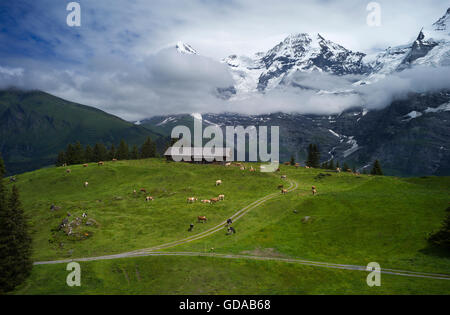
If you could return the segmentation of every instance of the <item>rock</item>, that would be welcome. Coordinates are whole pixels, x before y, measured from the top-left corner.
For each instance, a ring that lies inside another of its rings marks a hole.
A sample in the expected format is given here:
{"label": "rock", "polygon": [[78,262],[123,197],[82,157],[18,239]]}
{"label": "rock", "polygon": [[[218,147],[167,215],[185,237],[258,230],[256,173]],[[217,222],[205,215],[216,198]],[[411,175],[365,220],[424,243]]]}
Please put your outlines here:
{"label": "rock", "polygon": [[305,216],[302,220],[303,223],[309,222],[311,218],[310,216]]}

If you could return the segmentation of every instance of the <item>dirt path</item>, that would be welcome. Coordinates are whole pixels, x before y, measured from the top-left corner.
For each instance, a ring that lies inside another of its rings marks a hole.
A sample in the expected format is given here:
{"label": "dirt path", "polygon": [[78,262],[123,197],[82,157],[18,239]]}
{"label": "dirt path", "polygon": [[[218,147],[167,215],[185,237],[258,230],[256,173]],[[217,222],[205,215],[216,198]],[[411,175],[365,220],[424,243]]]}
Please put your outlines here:
{"label": "dirt path", "polygon": [[[212,257],[226,259],[248,259],[253,260],[276,261],[317,267],[338,269],[360,271],[367,271],[365,266],[341,264],[311,261],[293,258],[268,257],[260,256],[225,254],[190,252],[158,252],[158,250],[165,249],[188,243],[194,241],[205,238],[224,229],[225,221],[205,231],[180,240],[167,243],[153,247],[119,254],[94,257],[80,258],[61,260],[35,262],[34,265],[58,264],[67,263],[74,261],[80,262],[106,260],[134,257],[159,256],[179,256],[202,257]],[[450,275],[444,274],[428,273],[394,269],[386,269],[382,268],[381,273],[401,276],[422,278],[444,280],[450,280]],[[265,202],[281,195],[279,192],[273,193],[261,198],[245,207],[234,214],[231,218],[234,222],[240,219],[251,210],[259,206]],[[287,189],[290,193],[298,188],[298,182],[289,179],[290,187]]]}

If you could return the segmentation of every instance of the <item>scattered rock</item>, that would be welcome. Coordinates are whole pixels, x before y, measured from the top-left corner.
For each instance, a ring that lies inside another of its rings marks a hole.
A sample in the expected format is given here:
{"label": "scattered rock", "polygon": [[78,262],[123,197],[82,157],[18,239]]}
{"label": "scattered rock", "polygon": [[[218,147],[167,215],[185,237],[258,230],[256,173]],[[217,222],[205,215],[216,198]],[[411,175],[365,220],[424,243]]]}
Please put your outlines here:
{"label": "scattered rock", "polygon": [[309,216],[304,216],[306,217],[302,218],[302,222],[305,223],[310,221],[311,219],[311,217]]}

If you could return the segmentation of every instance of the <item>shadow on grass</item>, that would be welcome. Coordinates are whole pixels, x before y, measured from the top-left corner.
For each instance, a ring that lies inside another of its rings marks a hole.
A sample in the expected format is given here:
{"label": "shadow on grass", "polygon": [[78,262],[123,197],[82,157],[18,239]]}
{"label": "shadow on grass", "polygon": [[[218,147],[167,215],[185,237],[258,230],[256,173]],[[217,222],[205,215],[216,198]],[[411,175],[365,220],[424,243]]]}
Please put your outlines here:
{"label": "shadow on grass", "polygon": [[424,254],[429,256],[433,256],[443,258],[450,258],[450,250],[436,245],[429,244],[428,246],[418,251]]}

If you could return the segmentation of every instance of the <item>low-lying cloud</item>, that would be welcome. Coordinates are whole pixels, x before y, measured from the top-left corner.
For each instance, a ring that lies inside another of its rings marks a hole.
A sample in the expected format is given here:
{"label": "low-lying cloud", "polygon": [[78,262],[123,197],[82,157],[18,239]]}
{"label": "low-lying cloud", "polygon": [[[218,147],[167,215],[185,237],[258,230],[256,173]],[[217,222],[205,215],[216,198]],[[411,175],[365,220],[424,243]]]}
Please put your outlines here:
{"label": "low-lying cloud", "polygon": [[50,65],[30,64],[23,68],[0,67],[0,88],[13,87],[43,90],[72,101],[96,107],[129,120],[138,120],[156,115],[197,112],[206,113],[234,112],[246,114],[261,114],[281,111],[308,114],[335,114],[356,106],[363,106],[369,109],[380,109],[388,105],[394,100],[406,98],[409,93],[433,92],[450,88],[450,67],[431,68],[427,67],[417,67],[392,74],[371,84],[361,85],[355,84],[363,76],[337,76],[319,72],[307,73],[299,72],[284,80],[284,85],[264,93],[252,93],[227,100],[217,98],[217,87],[226,88],[234,85],[233,79],[226,65],[212,59],[196,55],[179,54],[174,48],[168,48],[130,64],[116,58],[105,58],[90,61],[86,67],[60,70],[56,69]]}

